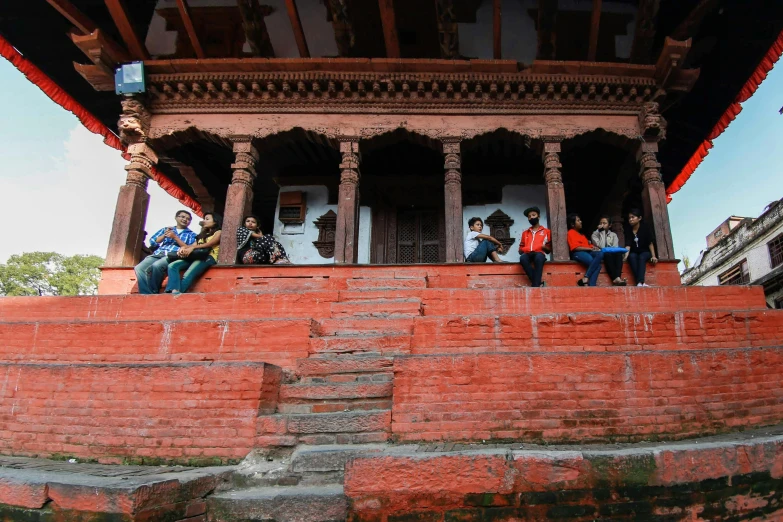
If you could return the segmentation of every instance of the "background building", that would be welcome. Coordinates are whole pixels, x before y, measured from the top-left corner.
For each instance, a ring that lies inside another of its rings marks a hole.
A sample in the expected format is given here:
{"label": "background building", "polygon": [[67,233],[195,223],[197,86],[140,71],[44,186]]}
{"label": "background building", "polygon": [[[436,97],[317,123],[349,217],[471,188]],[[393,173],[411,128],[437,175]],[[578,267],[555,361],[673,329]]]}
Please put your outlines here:
{"label": "background building", "polygon": [[763,285],[768,305],[773,308],[783,308],[783,203],[783,199],[770,204],[758,218],[731,216],[706,237],[707,249],[701,253],[695,264],[682,274],[683,285],[713,286],[718,285]]}

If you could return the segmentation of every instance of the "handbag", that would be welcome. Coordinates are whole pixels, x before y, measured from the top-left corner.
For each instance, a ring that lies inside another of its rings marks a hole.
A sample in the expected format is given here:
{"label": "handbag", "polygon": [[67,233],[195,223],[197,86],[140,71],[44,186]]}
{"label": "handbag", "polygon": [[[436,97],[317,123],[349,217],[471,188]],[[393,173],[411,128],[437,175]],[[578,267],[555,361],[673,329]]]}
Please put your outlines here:
{"label": "handbag", "polygon": [[168,261],[171,262],[179,260],[184,260],[192,262],[195,261],[202,261],[206,260],[209,256],[210,252],[210,248],[199,248],[194,250],[186,257],[180,257],[177,252],[168,252],[167,255]]}

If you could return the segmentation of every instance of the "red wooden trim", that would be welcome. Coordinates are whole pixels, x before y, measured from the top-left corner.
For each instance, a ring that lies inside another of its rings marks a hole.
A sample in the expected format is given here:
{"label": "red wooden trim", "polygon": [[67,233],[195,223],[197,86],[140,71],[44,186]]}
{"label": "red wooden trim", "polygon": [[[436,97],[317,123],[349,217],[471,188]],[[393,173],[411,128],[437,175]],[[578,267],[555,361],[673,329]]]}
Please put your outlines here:
{"label": "red wooden trim", "polygon": [[783,54],[783,30],[740,91],[732,104],[728,107],[705,140],[696,151],[666,190],[667,202],[671,201],[672,195],[681,189],[704,159],[713,145],[712,141],[725,131],[730,124],[742,110],[741,104],[751,97],[766,78],[768,73]]}
{"label": "red wooden trim", "polygon": [[[73,113],[82,124],[90,131],[103,137],[106,144],[118,150],[123,151],[123,157],[129,158],[124,152],[125,148],[119,139],[112,131],[47,76],[36,66],[20,54],[5,38],[0,35],[0,54],[10,62],[34,84],[38,87],[53,101],[65,109]],[[200,204],[192,198],[157,169],[152,168],[152,179],[168,193],[200,216],[203,212]]]}

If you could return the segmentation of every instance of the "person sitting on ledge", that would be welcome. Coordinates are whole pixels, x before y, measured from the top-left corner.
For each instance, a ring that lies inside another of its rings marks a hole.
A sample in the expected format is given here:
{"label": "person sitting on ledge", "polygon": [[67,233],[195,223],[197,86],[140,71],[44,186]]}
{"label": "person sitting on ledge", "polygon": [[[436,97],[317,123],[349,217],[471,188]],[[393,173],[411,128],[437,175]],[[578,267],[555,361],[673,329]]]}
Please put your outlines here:
{"label": "person sitting on ledge", "polygon": [[623,261],[625,252],[619,245],[619,240],[616,234],[609,229],[609,217],[605,215],[600,217],[597,230],[593,232],[591,237],[593,245],[601,249],[604,254],[604,264],[614,286],[627,286],[627,281],[621,277]]}
{"label": "person sitting on ledge", "polygon": [[191,213],[185,210],[180,210],[175,214],[176,227],[165,227],[157,231],[150,240],[150,245],[154,252],[134,267],[136,275],[140,294],[159,294],[161,284],[167,271],[169,262],[168,253],[176,253],[180,248],[193,244],[197,237],[188,227],[192,219]]}
{"label": "person sitting on ledge", "polygon": [[464,249],[465,261],[469,263],[485,263],[489,257],[494,262],[502,262],[498,254],[503,254],[503,246],[497,239],[489,235],[482,234],[483,227],[483,223],[481,219],[477,217],[473,217],[468,220],[469,231],[464,242]]}
{"label": "person sitting on ledge", "polygon": [[277,241],[273,235],[264,235],[259,226],[259,221],[257,217],[253,215],[248,215],[243,219],[244,226],[240,226],[237,231],[237,263],[246,264],[291,264],[282,245]]}
{"label": "person sitting on ledge", "polygon": [[596,286],[597,280],[603,259],[603,254],[600,248],[593,246],[590,242],[580,231],[582,228],[582,222],[579,214],[569,214],[567,217],[567,223],[568,229],[567,240],[571,255],[572,260],[577,261],[588,267],[584,277],[577,281],[578,286]]}
{"label": "person sitting on ledge", "polygon": [[520,263],[531,282],[531,287],[544,287],[546,283],[542,282],[543,267],[547,259],[545,255],[551,251],[551,234],[550,230],[540,225],[539,221],[540,217],[540,209],[537,207],[531,207],[523,211],[531,226],[526,230],[522,234],[518,251],[520,255]]}
{"label": "person sitting on ledge", "polygon": [[[202,228],[196,238],[196,244],[179,248],[177,254],[179,259],[170,262],[168,266],[168,282],[166,288],[167,293],[177,294],[186,292],[197,278],[213,265],[217,264],[221,233],[222,219],[220,215],[215,213],[206,213],[200,224]],[[183,269],[185,273],[180,281],[180,273]]]}
{"label": "person sitting on ledge", "polygon": [[646,265],[648,261],[655,265],[658,261],[655,252],[655,248],[652,235],[647,226],[642,221],[641,211],[633,208],[628,215],[628,226],[625,231],[626,251],[624,258],[628,260],[635,278],[637,282],[637,286],[644,287],[651,286],[645,283]]}

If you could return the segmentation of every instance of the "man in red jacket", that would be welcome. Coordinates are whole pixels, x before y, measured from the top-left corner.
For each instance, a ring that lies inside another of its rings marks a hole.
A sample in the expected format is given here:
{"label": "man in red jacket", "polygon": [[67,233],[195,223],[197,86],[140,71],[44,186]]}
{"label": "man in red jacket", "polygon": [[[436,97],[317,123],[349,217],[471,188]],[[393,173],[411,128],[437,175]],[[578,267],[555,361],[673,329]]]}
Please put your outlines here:
{"label": "man in red jacket", "polygon": [[520,263],[531,282],[531,287],[542,287],[546,284],[542,281],[543,267],[546,261],[546,256],[551,250],[551,231],[539,224],[540,214],[540,209],[537,207],[530,207],[524,211],[524,215],[527,217],[531,227],[523,232],[519,245]]}

